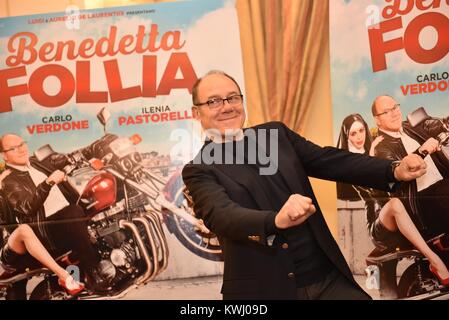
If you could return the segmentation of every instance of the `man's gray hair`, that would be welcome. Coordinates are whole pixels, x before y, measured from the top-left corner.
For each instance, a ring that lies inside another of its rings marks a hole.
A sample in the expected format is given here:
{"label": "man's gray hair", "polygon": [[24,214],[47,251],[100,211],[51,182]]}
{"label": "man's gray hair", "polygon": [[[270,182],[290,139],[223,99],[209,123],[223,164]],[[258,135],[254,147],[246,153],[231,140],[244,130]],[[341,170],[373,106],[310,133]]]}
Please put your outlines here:
{"label": "man's gray hair", "polygon": [[198,88],[203,79],[210,75],[222,75],[228,78],[233,81],[236,85],[238,89],[240,94],[241,94],[241,89],[239,85],[235,79],[231,76],[223,71],[219,70],[212,70],[208,72],[203,76],[196,81],[192,88],[192,99],[193,105],[197,105],[201,103],[198,99]]}

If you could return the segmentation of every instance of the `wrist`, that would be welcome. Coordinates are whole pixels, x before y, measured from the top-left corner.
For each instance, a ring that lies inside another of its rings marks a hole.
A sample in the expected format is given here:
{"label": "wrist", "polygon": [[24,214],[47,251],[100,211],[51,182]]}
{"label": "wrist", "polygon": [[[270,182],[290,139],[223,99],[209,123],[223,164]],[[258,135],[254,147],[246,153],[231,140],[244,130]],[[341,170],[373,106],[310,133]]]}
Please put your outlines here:
{"label": "wrist", "polygon": [[422,147],[419,147],[414,153],[418,155],[422,158],[424,159],[428,154],[429,153],[425,150],[422,150]]}
{"label": "wrist", "polygon": [[398,172],[398,169],[396,169],[400,166],[401,162],[402,161],[393,161],[390,165],[392,175],[394,179],[397,183],[398,182],[402,180],[397,176]]}
{"label": "wrist", "polygon": [[277,229],[275,221],[277,213],[278,212],[272,212],[267,215],[265,219],[265,234],[268,236],[276,233]]}
{"label": "wrist", "polygon": [[51,180],[49,180],[48,177],[45,181],[46,184],[52,187],[53,186],[55,185],[55,182]]}
{"label": "wrist", "polygon": [[275,230],[283,230],[287,227],[284,222],[282,218],[278,212],[275,217],[273,223],[274,221],[274,226]]}

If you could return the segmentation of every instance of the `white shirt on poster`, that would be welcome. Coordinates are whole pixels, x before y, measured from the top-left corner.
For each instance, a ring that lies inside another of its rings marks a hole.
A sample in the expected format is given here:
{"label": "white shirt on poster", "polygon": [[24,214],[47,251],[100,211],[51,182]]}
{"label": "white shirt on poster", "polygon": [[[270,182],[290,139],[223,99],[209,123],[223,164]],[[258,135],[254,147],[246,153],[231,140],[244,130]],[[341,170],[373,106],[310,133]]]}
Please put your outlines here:
{"label": "white shirt on poster", "polygon": [[[443,179],[441,174],[435,164],[433,160],[430,156],[425,156],[424,160],[427,166],[427,170],[426,174],[416,179],[417,185],[417,191],[419,192],[429,187],[434,184]],[[402,128],[399,132],[393,132],[385,130],[379,129],[389,135],[395,138],[400,138],[408,154],[411,154],[417,150],[421,145],[415,140],[406,134],[404,132]]]}

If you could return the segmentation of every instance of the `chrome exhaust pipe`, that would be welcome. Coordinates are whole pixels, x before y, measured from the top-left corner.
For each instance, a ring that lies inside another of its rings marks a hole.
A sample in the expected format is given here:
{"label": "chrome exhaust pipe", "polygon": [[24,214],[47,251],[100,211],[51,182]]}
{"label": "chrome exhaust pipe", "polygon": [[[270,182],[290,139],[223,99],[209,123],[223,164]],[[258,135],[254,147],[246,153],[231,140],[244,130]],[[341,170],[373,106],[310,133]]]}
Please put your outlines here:
{"label": "chrome exhaust pipe", "polygon": [[143,242],[138,229],[134,223],[124,220],[120,220],[118,225],[122,228],[127,228],[131,230],[131,231],[134,235],[141,253],[146,263],[147,267],[147,269],[145,273],[135,281],[138,285],[146,281],[146,279],[150,277],[153,273],[154,268],[144,243]]}
{"label": "chrome exhaust pipe", "polygon": [[162,270],[160,272],[164,271],[167,268],[168,264],[169,253],[169,249],[165,235],[162,227],[162,223],[159,217],[156,213],[150,212],[150,214],[145,215],[146,219],[148,219],[155,230],[156,234],[157,232],[161,240],[162,258],[160,269]]}
{"label": "chrome exhaust pipe", "polygon": [[159,273],[163,271],[167,268],[168,264],[169,250],[167,242],[162,226],[162,224],[158,215],[150,211],[150,212],[146,213],[144,216],[149,222],[160,240],[161,245],[162,257],[160,269]]}
{"label": "chrome exhaust pipe", "polygon": [[143,218],[133,218],[133,222],[140,222],[144,226],[152,253],[153,261],[153,268],[152,272],[149,277],[148,277],[143,281],[146,282],[152,280],[158,273],[159,266],[157,262],[157,254],[158,252],[156,244],[153,238],[153,234],[152,233],[151,228],[147,220]]}
{"label": "chrome exhaust pipe", "polygon": [[119,293],[115,295],[107,296],[95,295],[81,295],[77,297],[81,300],[110,300],[119,299],[123,298],[127,293],[129,293],[131,290],[139,288],[137,284],[133,284]]}

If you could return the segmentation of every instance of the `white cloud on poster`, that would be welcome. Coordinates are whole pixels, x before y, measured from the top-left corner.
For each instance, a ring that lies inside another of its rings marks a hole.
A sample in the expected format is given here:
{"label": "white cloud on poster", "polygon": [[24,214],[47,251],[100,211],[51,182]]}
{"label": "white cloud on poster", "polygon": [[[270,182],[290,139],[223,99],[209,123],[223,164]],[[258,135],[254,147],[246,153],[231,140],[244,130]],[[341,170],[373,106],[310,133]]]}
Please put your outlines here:
{"label": "white cloud on poster", "polygon": [[330,27],[332,38],[331,44],[332,52],[332,59],[342,64],[347,73],[353,73],[361,68],[363,59],[369,59],[369,44],[367,35],[366,22],[367,17],[364,13],[367,6],[367,1],[362,1],[358,0],[347,4],[342,1],[331,1]]}
{"label": "white cloud on poster", "polygon": [[[34,117],[40,117],[47,116],[49,111],[53,109],[41,106],[34,102],[28,94],[24,95],[18,96],[11,98],[13,109],[14,114],[22,116],[30,115],[30,111]],[[9,82],[12,83],[12,81]],[[20,78],[23,79],[25,78]]]}
{"label": "white cloud on poster", "polygon": [[368,91],[368,89],[366,81],[364,81],[352,86],[347,85],[346,95],[356,101],[361,101],[366,98]]}
{"label": "white cloud on poster", "polygon": [[367,84],[366,81],[362,81],[364,82],[361,82],[355,94],[355,98],[360,101],[362,101],[367,96],[368,90]]}
{"label": "white cloud on poster", "polygon": [[190,59],[196,68],[198,78],[203,75],[211,69],[219,69],[229,73],[240,83],[243,83],[243,69],[235,61],[241,61],[241,50],[239,38],[239,31],[237,18],[235,10],[232,6],[228,5],[223,8],[209,13],[200,18],[187,32],[185,49],[189,52]]}

